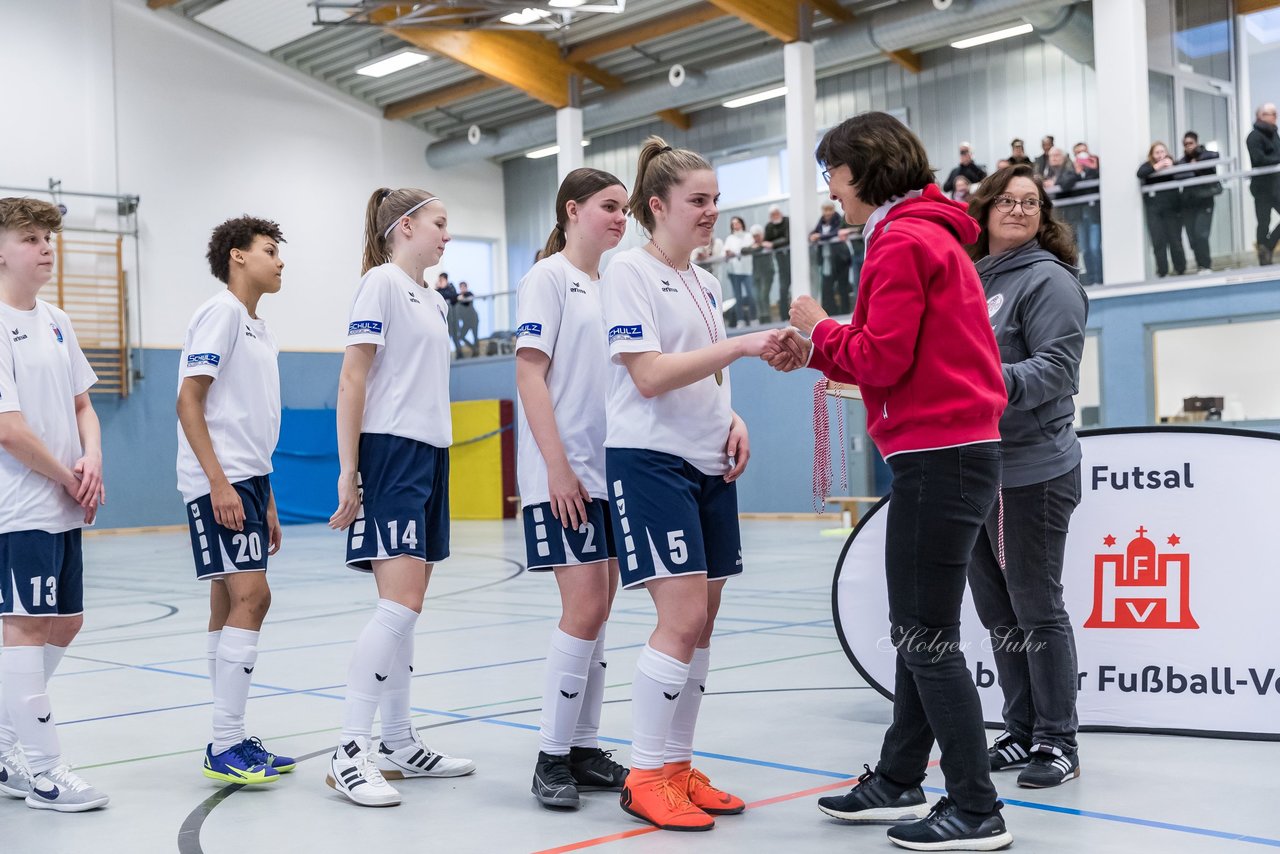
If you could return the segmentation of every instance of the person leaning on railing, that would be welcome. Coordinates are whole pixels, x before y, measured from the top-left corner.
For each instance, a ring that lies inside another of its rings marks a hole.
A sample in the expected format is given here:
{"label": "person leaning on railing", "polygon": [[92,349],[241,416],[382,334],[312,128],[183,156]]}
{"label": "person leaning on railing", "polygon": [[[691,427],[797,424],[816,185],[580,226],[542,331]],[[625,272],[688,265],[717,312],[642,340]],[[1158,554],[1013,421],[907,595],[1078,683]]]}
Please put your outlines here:
{"label": "person leaning on railing", "polygon": [[[1181,190],[1182,224],[1196,260],[1198,271],[1202,273],[1212,272],[1212,260],[1209,240],[1216,196],[1224,190],[1220,182],[1194,184]],[[1220,159],[1219,154],[1200,145],[1198,134],[1193,131],[1187,131],[1182,140],[1184,156],[1178,161],[1179,165]],[[1216,174],[1216,164],[1207,168],[1181,173],[1180,178],[1186,180]]]}
{"label": "person leaning on railing", "polygon": [[774,259],[773,254],[765,243],[765,228],[759,224],[753,224],[749,231],[753,242],[742,250],[743,254],[751,256],[753,286],[755,294],[755,303],[758,309],[761,324],[772,322],[773,316],[769,300],[774,274]]}
{"label": "person leaning on railing", "polygon": [[[1186,261],[1181,240],[1181,222],[1180,197],[1177,190],[1167,189],[1163,191],[1144,193],[1147,225],[1155,258],[1157,277],[1168,276],[1170,258],[1175,275],[1185,275]],[[1157,141],[1150,147],[1146,161],[1138,169],[1137,176],[1144,186],[1177,180],[1177,174],[1164,174],[1175,165],[1165,143]]]}
{"label": "person leaning on railing", "polygon": [[[1086,285],[1102,284],[1102,274],[1100,208],[1097,199],[1071,206],[1077,208],[1077,225],[1076,238],[1084,268],[1081,277],[1081,284]],[[1073,147],[1075,172],[1079,179],[1071,196],[1097,195],[1100,176],[1100,167],[1098,157],[1091,153],[1086,142],[1077,142]]]}
{"label": "person leaning on railing", "polygon": [[[1272,210],[1280,213],[1280,172],[1255,177],[1251,180],[1250,189],[1254,199],[1257,227],[1256,236],[1258,260],[1261,265],[1271,265],[1277,244],[1280,240],[1280,224],[1272,230],[1270,226]],[[1256,120],[1246,142],[1252,169],[1280,165],[1280,139],[1277,134],[1277,109],[1274,103],[1261,105],[1256,112]]]}

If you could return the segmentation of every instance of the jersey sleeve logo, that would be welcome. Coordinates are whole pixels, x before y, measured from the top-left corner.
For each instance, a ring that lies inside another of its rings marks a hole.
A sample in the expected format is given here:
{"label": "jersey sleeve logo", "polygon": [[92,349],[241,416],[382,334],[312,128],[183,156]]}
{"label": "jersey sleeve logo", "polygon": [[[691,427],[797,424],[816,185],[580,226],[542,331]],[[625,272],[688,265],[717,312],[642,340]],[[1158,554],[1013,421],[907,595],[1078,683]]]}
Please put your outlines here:
{"label": "jersey sleeve logo", "polygon": [[348,330],[348,336],[367,334],[381,335],[383,331],[383,323],[379,321],[369,320],[352,321],[349,325]]}
{"label": "jersey sleeve logo", "polygon": [[620,340],[637,340],[643,338],[643,330],[642,325],[621,325],[613,326],[609,331],[609,339],[610,343]]}
{"label": "jersey sleeve logo", "polygon": [[220,362],[220,355],[212,353],[196,353],[187,355],[187,368],[203,365],[217,367]]}
{"label": "jersey sleeve logo", "polygon": [[60,344],[64,343],[64,336],[60,329],[54,322],[50,324],[51,329],[54,334],[56,341]]}
{"label": "jersey sleeve logo", "polygon": [[542,324],[529,322],[520,325],[516,332],[517,337],[541,337],[542,333]]}

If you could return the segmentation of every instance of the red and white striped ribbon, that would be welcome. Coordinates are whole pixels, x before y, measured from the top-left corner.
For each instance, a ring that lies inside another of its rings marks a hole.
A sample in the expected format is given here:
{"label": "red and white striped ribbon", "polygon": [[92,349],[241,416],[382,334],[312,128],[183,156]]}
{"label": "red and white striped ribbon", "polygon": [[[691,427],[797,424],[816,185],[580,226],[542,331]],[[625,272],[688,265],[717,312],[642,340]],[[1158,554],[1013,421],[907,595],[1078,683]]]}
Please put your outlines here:
{"label": "red and white striped ribbon", "polygon": [[[813,506],[816,513],[821,514],[825,512],[825,502],[833,484],[833,468],[830,444],[830,420],[828,406],[827,381],[823,379],[815,383],[813,399],[814,453],[813,478]],[[848,491],[847,452],[845,434],[844,401],[837,401],[837,420],[841,459],[842,490]]]}

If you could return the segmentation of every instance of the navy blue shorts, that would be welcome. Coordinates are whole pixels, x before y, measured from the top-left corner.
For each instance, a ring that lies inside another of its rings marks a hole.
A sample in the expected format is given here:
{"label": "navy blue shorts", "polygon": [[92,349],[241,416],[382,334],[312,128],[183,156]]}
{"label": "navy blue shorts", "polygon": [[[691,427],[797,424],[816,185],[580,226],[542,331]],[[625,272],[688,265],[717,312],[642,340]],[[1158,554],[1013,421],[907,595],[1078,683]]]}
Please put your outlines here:
{"label": "navy blue shorts", "polygon": [[36,530],[0,534],[0,615],[31,616],[70,616],[83,614],[83,566],[81,540],[81,530],[77,528],[57,534]]}
{"label": "navy blue shorts", "polygon": [[242,531],[235,531],[219,525],[215,520],[210,494],[202,496],[187,505],[189,528],[197,579],[212,579],[234,572],[263,571],[267,569],[269,535],[266,518],[271,492],[269,475],[260,475],[232,484],[242,502],[245,517]]}
{"label": "navy blue shorts", "polygon": [[552,515],[550,502],[527,506],[523,510],[527,568],[533,571],[550,570],[559,567],[589,564],[618,557],[608,513],[608,503],[602,499],[593,499],[585,504],[587,522],[576,529],[567,528]]}
{"label": "navy blue shorts", "polygon": [[386,434],[365,434],[360,437],[358,466],[361,504],[357,518],[348,531],[347,566],[371,573],[374,561],[405,555],[416,557],[427,563],[435,563],[449,556],[449,451],[407,438]]}
{"label": "navy blue shorts", "polygon": [[640,586],[655,578],[706,573],[708,580],[724,579],[743,572],[735,483],[726,483],[721,475],[708,476],[677,455],[642,449],[606,448],[606,478],[609,484],[611,521],[618,546],[621,583],[625,588]]}

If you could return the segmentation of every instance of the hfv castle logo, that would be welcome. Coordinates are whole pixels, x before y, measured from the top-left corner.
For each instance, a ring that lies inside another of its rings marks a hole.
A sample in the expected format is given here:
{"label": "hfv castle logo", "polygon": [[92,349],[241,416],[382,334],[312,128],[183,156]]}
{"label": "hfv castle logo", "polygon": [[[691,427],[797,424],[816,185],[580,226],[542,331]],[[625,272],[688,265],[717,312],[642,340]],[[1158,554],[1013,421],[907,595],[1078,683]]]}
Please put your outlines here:
{"label": "hfv castle logo", "polygon": [[[1094,597],[1092,613],[1083,625],[1087,628],[1165,629],[1195,629],[1200,628],[1190,612],[1189,593],[1190,554],[1183,552],[1158,552],[1156,544],[1145,536],[1147,528],[1140,526],[1122,555],[1110,551],[1094,554]],[[1109,533],[1102,541],[1108,550],[1114,548],[1118,540]],[[1165,539],[1170,547],[1179,547],[1182,541],[1175,533]]]}

